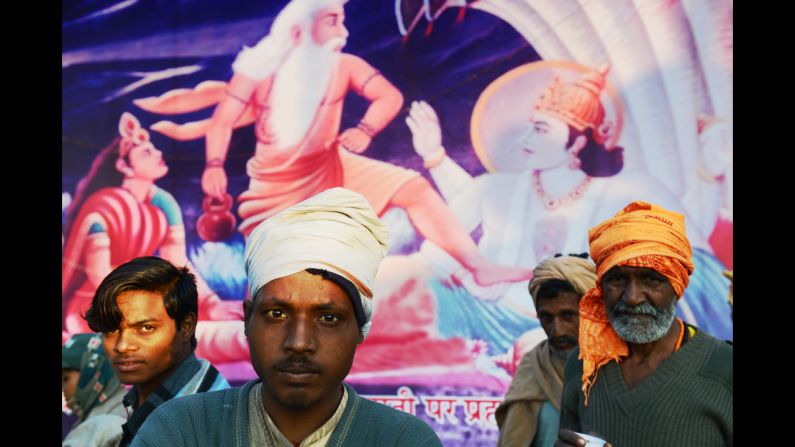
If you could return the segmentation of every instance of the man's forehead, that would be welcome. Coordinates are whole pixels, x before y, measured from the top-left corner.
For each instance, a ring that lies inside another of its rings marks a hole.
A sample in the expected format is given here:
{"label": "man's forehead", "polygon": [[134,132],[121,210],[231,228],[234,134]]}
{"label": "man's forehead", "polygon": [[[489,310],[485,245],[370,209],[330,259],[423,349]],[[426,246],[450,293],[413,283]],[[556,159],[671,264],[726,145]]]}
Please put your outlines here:
{"label": "man's forehead", "polygon": [[156,302],[159,300],[162,304],[163,297],[163,293],[154,291],[138,290],[126,290],[116,295],[116,299],[117,303],[126,302],[140,302],[149,301]]}
{"label": "man's forehead", "polygon": [[337,309],[346,308],[345,304],[350,302],[347,298],[341,299],[336,299],[327,295],[322,294],[292,293],[287,294],[271,293],[262,293],[260,298],[256,300],[256,305],[261,306],[279,305],[286,307],[309,307],[321,309]]}
{"label": "man's forehead", "polygon": [[560,290],[555,296],[548,296],[537,300],[537,311],[541,312],[544,310],[553,311],[559,308],[572,308],[577,309],[581,298],[577,293],[569,290]]}
{"label": "man's forehead", "polygon": [[257,294],[260,298],[256,304],[279,304],[292,307],[303,306],[301,307],[333,308],[340,309],[353,308],[345,291],[332,281],[310,273],[302,271],[281,278],[277,278],[264,285]]}
{"label": "man's forehead", "polygon": [[535,113],[530,115],[529,120],[532,123],[548,123],[548,116],[542,113]]}
{"label": "man's forehead", "polygon": [[660,272],[652,268],[648,267],[642,267],[628,266],[624,265],[622,266],[615,266],[606,272],[606,274],[647,274],[651,273],[665,276]]}
{"label": "man's forehead", "polygon": [[316,20],[321,20],[329,17],[341,19],[345,19],[345,14],[343,6],[335,6],[333,7],[325,8],[320,10],[316,12],[314,16]]}
{"label": "man's forehead", "polygon": [[125,320],[131,318],[135,315],[139,316],[143,314],[149,315],[153,318],[166,313],[167,311],[163,302],[163,294],[158,292],[132,290],[123,292],[116,296],[116,302]]}

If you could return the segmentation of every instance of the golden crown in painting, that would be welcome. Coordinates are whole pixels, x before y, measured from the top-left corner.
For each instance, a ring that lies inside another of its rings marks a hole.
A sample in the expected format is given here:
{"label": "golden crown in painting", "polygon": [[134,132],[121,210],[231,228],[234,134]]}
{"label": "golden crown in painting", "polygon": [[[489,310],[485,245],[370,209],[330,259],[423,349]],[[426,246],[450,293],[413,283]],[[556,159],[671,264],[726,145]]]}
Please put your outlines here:
{"label": "golden crown in painting", "polygon": [[605,79],[610,66],[606,64],[596,70],[589,69],[583,73],[578,81],[569,83],[564,83],[557,77],[547,88],[535,106],[536,110],[555,116],[580,131],[591,128],[595,139],[598,143],[603,144],[607,137],[604,124],[605,111],[600,99],[600,95],[605,86]]}

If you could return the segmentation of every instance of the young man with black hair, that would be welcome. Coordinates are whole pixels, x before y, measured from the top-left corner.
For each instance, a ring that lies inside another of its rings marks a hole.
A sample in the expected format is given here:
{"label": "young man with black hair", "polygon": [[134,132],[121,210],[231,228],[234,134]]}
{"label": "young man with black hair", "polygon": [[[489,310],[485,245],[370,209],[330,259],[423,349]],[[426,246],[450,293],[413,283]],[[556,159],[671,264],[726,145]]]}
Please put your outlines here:
{"label": "young man with black hair", "polygon": [[113,368],[122,383],[133,385],[122,401],[132,414],[122,427],[121,446],[129,445],[146,418],[160,405],[173,398],[191,394],[229,388],[228,382],[207,360],[197,358],[194,354],[196,343],[195,333],[198,310],[198,296],[195,277],[186,267],[178,268],[164,259],[150,256],[134,259],[114,269],[100,284],[85,317],[91,329],[104,334],[104,347]]}

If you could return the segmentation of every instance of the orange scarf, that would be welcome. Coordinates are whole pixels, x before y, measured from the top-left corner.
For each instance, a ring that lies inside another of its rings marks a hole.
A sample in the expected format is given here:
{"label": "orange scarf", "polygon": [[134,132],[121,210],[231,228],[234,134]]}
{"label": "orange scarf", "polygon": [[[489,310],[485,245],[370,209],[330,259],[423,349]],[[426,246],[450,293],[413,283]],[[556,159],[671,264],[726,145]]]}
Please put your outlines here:
{"label": "orange scarf", "polygon": [[645,202],[637,201],[628,205],[612,218],[589,230],[589,241],[591,256],[597,267],[596,286],[587,292],[580,302],[579,359],[583,360],[582,388],[587,406],[590,389],[594,383],[599,369],[612,360],[619,361],[628,354],[628,345],[614,330],[608,321],[601,284],[603,275],[613,267],[620,266],[651,268],[666,276],[680,299],[689,281],[689,275],[693,272],[692,251],[685,232],[684,216]]}

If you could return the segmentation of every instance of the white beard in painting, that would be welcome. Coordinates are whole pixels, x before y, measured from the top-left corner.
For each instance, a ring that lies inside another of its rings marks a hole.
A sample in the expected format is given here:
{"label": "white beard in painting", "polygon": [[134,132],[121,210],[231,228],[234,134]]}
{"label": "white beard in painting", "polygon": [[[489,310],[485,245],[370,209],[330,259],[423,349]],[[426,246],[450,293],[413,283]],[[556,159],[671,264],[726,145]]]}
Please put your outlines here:
{"label": "white beard in painting", "polygon": [[335,48],[341,48],[347,41],[343,38],[334,38],[319,47],[310,37],[305,39],[294,49],[275,73],[270,103],[271,109],[271,128],[276,139],[277,146],[281,149],[287,149],[302,141],[313,122],[319,105],[327,90],[329,82],[338,67],[340,54]]}

